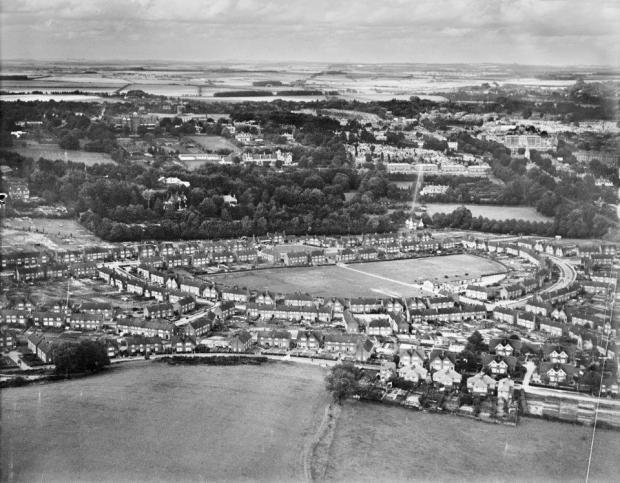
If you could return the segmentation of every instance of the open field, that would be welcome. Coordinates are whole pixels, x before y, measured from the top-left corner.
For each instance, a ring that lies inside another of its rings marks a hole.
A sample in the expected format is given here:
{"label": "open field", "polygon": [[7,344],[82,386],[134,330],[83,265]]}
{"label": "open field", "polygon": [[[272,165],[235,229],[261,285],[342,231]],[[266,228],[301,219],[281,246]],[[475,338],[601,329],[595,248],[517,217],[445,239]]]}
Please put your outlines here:
{"label": "open field", "polygon": [[7,218],[3,219],[0,226],[2,234],[2,247],[18,249],[34,249],[37,245],[51,249],[72,248],[108,245],[83,227],[77,221],[69,219],[31,218],[25,217],[21,218]]}
{"label": "open field", "polygon": [[318,424],[330,399],[324,388],[324,372],[317,367],[298,364],[275,363],[258,366],[171,366],[164,363],[138,362],[128,365],[120,365],[100,375],[55,383],[2,390],[2,431],[0,435],[0,459],[4,480],[13,481],[305,481],[307,477],[307,458]]}
{"label": "open field", "polygon": [[10,148],[10,151],[16,152],[21,155],[26,157],[30,157],[37,161],[41,157],[52,160],[58,159],[84,163],[85,165],[90,166],[95,164],[110,163],[116,162],[106,153],[91,152],[61,149],[57,144],[45,144],[29,143],[25,146],[18,145]]}
{"label": "open field", "polygon": [[[480,216],[498,220],[509,219],[522,219],[530,221],[552,221],[552,218],[547,217],[537,212],[534,207],[524,206],[508,206],[484,205],[464,204],[471,211],[473,216]],[[426,203],[427,213],[431,216],[435,213],[449,213],[463,205],[459,204],[445,203]],[[423,204],[419,202],[415,205]]]}
{"label": "open field", "polygon": [[207,135],[193,135],[191,136],[186,136],[185,139],[191,139],[195,143],[210,151],[216,151],[222,149],[226,149],[230,150],[234,152],[240,152],[241,150],[232,142],[228,139],[221,136]]}
{"label": "open field", "polygon": [[252,289],[285,292],[299,291],[321,296],[353,297],[366,296],[416,296],[424,293],[418,285],[427,279],[441,281],[445,280],[445,274],[452,280],[460,278],[473,277],[488,273],[504,271],[504,267],[493,261],[470,255],[453,255],[449,256],[354,264],[344,267],[334,266],[281,268],[217,274],[206,278],[222,284],[244,286]]}
{"label": "open field", "polygon": [[[337,423],[325,477],[327,481],[442,481],[450,482],[489,481],[558,481],[584,481],[593,428],[583,426],[523,418],[518,427],[485,424],[454,416],[417,412],[402,408],[370,403],[346,402]],[[618,455],[618,435],[616,431],[597,429],[594,443],[592,464],[590,477],[592,481],[616,481],[620,470]]]}

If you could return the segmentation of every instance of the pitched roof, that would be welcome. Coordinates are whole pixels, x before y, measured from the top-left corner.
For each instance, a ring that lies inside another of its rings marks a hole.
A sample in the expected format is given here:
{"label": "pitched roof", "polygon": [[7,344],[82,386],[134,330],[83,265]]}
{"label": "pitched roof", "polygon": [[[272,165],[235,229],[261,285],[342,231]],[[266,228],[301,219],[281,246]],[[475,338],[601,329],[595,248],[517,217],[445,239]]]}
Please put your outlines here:
{"label": "pitched roof", "polygon": [[432,364],[433,361],[438,358],[443,359],[441,360],[446,359],[450,360],[453,364],[456,364],[456,359],[455,355],[446,351],[438,349],[435,349],[430,353],[429,358],[429,362]]}
{"label": "pitched roof", "polygon": [[517,363],[517,358],[513,356],[503,356],[488,354],[484,354],[482,360],[483,366],[486,367],[494,361],[498,363],[504,361],[512,372],[515,368]]}

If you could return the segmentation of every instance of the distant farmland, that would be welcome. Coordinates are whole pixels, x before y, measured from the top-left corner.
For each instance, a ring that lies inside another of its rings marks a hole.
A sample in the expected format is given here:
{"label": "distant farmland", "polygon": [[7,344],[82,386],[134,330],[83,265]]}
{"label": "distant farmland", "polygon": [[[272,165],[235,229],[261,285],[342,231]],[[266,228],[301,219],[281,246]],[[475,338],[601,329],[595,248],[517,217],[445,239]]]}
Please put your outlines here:
{"label": "distant farmland", "polygon": [[365,296],[415,296],[424,293],[416,285],[426,280],[439,281],[453,280],[478,276],[483,274],[504,271],[504,267],[496,262],[471,255],[453,255],[449,256],[356,264],[352,264],[345,268],[333,265],[317,267],[280,268],[211,275],[205,278],[226,285],[236,285],[252,289],[285,292],[299,291],[320,296],[354,297]]}

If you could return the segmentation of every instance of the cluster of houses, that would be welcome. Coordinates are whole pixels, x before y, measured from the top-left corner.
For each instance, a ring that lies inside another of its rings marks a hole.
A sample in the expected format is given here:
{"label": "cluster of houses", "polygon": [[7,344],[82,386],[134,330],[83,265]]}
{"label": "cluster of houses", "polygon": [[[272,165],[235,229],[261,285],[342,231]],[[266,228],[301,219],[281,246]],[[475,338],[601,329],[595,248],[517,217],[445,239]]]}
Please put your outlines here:
{"label": "cluster of houses", "polygon": [[615,256],[619,250],[618,245],[613,243],[598,243],[585,246],[546,239],[521,238],[517,240],[504,241],[500,240],[488,240],[470,237],[462,240],[463,246],[468,249],[486,251],[492,253],[505,253],[511,255],[525,257],[529,255],[537,259],[539,258],[532,254],[545,254],[558,257],[578,256],[583,258],[600,259],[612,264]]}
{"label": "cluster of houses", "polygon": [[15,303],[12,308],[6,308],[0,309],[0,324],[11,326],[24,327],[32,325],[42,328],[56,329],[68,327],[74,330],[89,331],[100,331],[105,327],[114,327],[115,310],[110,303],[84,302],[75,304],[71,307],[67,307],[66,303],[59,301],[42,306],[35,306],[30,302],[24,299]]}
{"label": "cluster of houses", "polygon": [[[316,240],[300,239],[301,244],[316,245],[316,248],[297,250],[282,248],[261,248],[262,244],[275,245],[285,243],[285,234],[273,234],[259,240],[201,241],[179,243],[163,242],[159,244],[149,243],[138,245],[133,244],[55,250],[11,251],[3,253],[1,260],[2,276],[22,282],[69,277],[79,278],[96,276],[97,267],[106,261],[139,260],[142,264],[165,268],[188,267],[202,268],[212,265],[269,263],[290,266],[316,265],[341,262],[370,261],[383,257],[412,252],[419,252],[453,248],[459,245],[457,240],[433,241],[429,233],[404,237],[393,233],[346,237],[339,238],[325,237]],[[337,256],[327,257],[323,247],[340,247]]]}
{"label": "cluster of houses", "polygon": [[488,398],[497,397],[498,401],[512,402],[515,383],[521,381],[526,371],[523,364],[527,360],[536,360],[536,367],[532,375],[530,384],[588,392],[597,389],[600,380],[602,394],[614,397],[618,397],[618,383],[616,379],[616,366],[612,364],[607,366],[596,350],[579,348],[574,343],[556,342],[534,344],[514,335],[505,334],[499,337],[491,338],[488,343],[488,350],[478,354],[478,364],[475,370],[465,368],[468,362],[463,354],[447,349],[430,348],[419,345],[400,344],[397,362],[383,361],[378,376],[383,383],[398,379],[417,385],[423,383],[437,387],[444,391],[462,392],[466,387],[466,392],[475,397]]}

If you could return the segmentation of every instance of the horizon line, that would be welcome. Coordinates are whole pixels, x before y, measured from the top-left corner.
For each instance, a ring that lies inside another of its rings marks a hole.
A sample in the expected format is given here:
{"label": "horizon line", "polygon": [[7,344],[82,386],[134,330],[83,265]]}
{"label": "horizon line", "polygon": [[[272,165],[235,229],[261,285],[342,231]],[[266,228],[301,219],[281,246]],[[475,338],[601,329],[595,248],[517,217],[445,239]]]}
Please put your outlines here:
{"label": "horizon line", "polygon": [[535,64],[512,62],[479,61],[475,62],[457,61],[433,62],[411,61],[384,62],[376,61],[329,61],[307,60],[253,60],[231,59],[205,60],[189,60],[155,59],[142,58],[137,59],[108,58],[99,60],[83,58],[28,58],[22,57],[8,58],[0,58],[0,65],[10,62],[60,62],[73,63],[78,62],[89,63],[158,63],[181,64],[229,64],[238,63],[258,65],[265,64],[309,64],[362,65],[441,65],[482,66],[486,65],[507,66],[549,68],[593,68],[620,69],[620,64]]}

